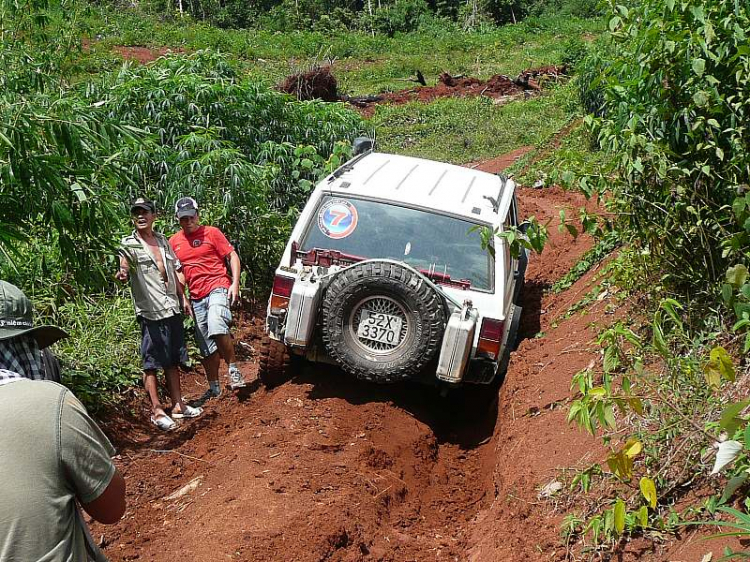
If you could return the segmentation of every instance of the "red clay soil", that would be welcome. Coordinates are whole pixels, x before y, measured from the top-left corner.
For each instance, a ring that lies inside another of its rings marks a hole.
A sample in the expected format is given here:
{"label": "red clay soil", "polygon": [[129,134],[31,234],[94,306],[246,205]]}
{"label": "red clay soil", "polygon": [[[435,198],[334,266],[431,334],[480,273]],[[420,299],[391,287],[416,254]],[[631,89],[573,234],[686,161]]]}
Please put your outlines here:
{"label": "red clay soil", "polygon": [[530,146],[525,146],[492,159],[482,161],[468,164],[466,166],[472,169],[477,169],[485,172],[497,174],[501,172],[516,163],[521,158],[528,153],[534,150],[534,147]]}
{"label": "red clay soil", "polygon": [[[477,562],[566,559],[558,528],[562,516],[550,502],[537,499],[539,488],[557,477],[557,469],[600,461],[604,452],[599,442],[565,423],[571,376],[597,357],[592,325],[610,322],[602,300],[586,313],[559,320],[585,292],[591,273],[559,296],[544,293],[593,243],[584,235],[575,240],[556,231],[560,207],[579,208],[584,199],[558,188],[538,190],[520,189],[519,199],[524,216],[533,214],[542,222],[550,219],[551,244],[529,263],[521,329],[524,340],[514,354],[498,400],[498,387],[483,387],[443,397],[430,388],[413,384],[377,386],[356,381],[330,366],[311,366],[287,383],[268,391],[258,383],[255,351],[263,320],[246,319],[237,334],[238,352],[244,354],[241,368],[252,384],[240,394],[228,393],[206,404],[205,415],[165,435],[148,426],[142,408],[137,419],[111,419],[106,427],[119,448],[118,463],[126,478],[128,506],[124,519],[114,526],[93,525],[93,533],[112,561],[139,560],[158,562],[232,560],[324,562],[457,560]],[[193,373],[184,380],[190,396],[197,396],[204,388],[202,377]]]}
{"label": "red clay soil", "polygon": [[446,97],[473,97],[483,95],[500,101],[536,92],[541,89],[539,81],[561,78],[567,69],[563,66],[550,66],[526,70],[514,79],[504,75],[496,75],[486,80],[470,77],[454,77],[447,73],[440,74],[436,86],[421,86],[384,94],[356,97],[339,94],[336,79],[332,74],[330,66],[320,66],[308,71],[292,74],[277,86],[278,90],[294,95],[301,100],[319,99],[330,102],[337,101],[345,101],[357,107],[366,116],[370,116],[374,111],[374,106],[381,103],[404,104],[413,101],[428,103],[436,99]]}

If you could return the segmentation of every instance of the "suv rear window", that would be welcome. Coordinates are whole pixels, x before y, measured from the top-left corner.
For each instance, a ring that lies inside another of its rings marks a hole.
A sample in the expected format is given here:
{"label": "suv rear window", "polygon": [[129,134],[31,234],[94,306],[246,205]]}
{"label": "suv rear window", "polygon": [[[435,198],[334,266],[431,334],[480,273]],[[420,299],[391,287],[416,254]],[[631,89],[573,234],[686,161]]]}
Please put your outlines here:
{"label": "suv rear window", "polygon": [[479,231],[468,232],[477,224],[462,219],[386,203],[360,199],[325,196],[314,214],[301,243],[301,249],[307,251],[314,248],[334,250],[364,258],[382,258],[402,261],[415,268],[449,275],[454,280],[468,279],[472,289],[489,291],[493,289],[492,258],[488,251],[482,249]]}

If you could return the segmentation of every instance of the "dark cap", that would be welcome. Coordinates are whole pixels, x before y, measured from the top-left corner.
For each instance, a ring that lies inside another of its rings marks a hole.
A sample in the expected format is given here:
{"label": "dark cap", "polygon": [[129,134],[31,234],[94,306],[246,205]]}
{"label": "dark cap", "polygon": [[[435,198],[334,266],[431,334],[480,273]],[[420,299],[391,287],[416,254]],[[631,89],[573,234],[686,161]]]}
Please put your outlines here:
{"label": "dark cap", "polygon": [[189,197],[183,197],[176,202],[175,207],[175,213],[178,219],[185,217],[192,216],[196,216],[198,209],[198,204],[193,198]]}
{"label": "dark cap", "polygon": [[139,197],[132,202],[130,208],[131,214],[137,209],[144,209],[152,213],[156,212],[155,206],[153,202],[142,197]]}
{"label": "dark cap", "polygon": [[68,337],[68,334],[59,328],[49,325],[33,326],[33,308],[31,302],[19,288],[5,281],[0,281],[0,341],[24,335],[29,335],[35,339],[40,349],[46,348],[61,339]]}

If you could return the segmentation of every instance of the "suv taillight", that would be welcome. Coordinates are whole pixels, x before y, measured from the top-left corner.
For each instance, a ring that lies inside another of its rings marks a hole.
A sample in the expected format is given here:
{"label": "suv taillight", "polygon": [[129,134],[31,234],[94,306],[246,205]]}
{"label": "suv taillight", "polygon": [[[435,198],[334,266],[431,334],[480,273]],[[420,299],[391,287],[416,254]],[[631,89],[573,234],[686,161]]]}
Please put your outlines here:
{"label": "suv taillight", "polygon": [[288,309],[290,297],[295,280],[294,278],[278,275],[274,277],[270,306],[272,314],[280,314],[282,310]]}
{"label": "suv taillight", "polygon": [[482,322],[477,349],[477,356],[488,358],[494,361],[498,358],[504,331],[504,322],[499,320],[488,318],[484,318]]}

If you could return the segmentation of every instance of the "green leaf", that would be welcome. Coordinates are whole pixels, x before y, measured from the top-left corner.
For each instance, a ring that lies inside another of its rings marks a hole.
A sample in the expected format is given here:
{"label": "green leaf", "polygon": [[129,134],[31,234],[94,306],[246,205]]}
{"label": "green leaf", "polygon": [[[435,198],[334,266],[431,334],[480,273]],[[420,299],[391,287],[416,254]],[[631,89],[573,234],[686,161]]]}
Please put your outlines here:
{"label": "green leaf", "polygon": [[726,274],[726,279],[728,283],[737,288],[743,285],[746,281],[748,277],[748,270],[746,266],[742,264],[738,264],[738,265],[728,268]]}
{"label": "green leaf", "polygon": [[643,447],[641,442],[634,438],[630,438],[626,443],[623,449],[625,455],[630,458],[634,458],[639,455],[642,451]]}
{"label": "green leaf", "polygon": [[735,302],[733,307],[735,314],[738,318],[750,318],[750,303]]}
{"label": "green leaf", "polygon": [[654,319],[652,327],[653,335],[653,344],[656,349],[662,356],[666,357],[670,354],[662,331],[661,314],[662,313],[658,312],[654,315]]}
{"label": "green leaf", "polygon": [[638,520],[639,524],[642,528],[646,528],[648,525],[648,506],[642,506],[638,511]]}
{"label": "green leaf", "polygon": [[710,353],[710,362],[715,363],[722,377],[725,379],[733,382],[735,379],[735,371],[731,357],[724,348],[720,346],[715,346]]}
{"label": "green leaf", "polygon": [[607,394],[606,390],[602,387],[593,387],[595,388],[591,388],[588,394],[593,398],[596,399],[600,399],[605,398]]}
{"label": "green leaf", "polygon": [[705,60],[701,58],[693,59],[692,66],[693,71],[700,77],[702,76],[705,70]]}
{"label": "green leaf", "polygon": [[732,435],[737,428],[738,428],[742,420],[738,418],[739,413],[747,407],[750,403],[750,398],[742,401],[730,404],[722,411],[719,423],[719,428],[725,430]]}
{"label": "green leaf", "polygon": [[643,415],[644,410],[642,402],[639,398],[629,398],[627,401],[631,408],[639,415]]}
{"label": "green leaf", "polygon": [[725,283],[722,287],[721,291],[723,300],[726,305],[730,305],[732,301],[733,297],[733,288],[731,284]]}
{"label": "green leaf", "polygon": [[603,417],[604,425],[611,429],[616,429],[617,425],[615,420],[613,407],[611,404],[607,404],[604,408],[603,413]]}
{"label": "green leaf", "polygon": [[643,496],[652,509],[655,509],[657,504],[657,496],[656,489],[654,481],[647,477],[643,477],[640,479],[639,486],[640,490]]}
{"label": "green leaf", "polygon": [[744,484],[748,477],[748,473],[743,471],[740,475],[735,476],[729,480],[724,490],[720,499],[720,503],[724,503],[728,501],[740,487]]}
{"label": "green leaf", "polygon": [[[695,104],[699,107],[704,107],[708,104],[709,100],[709,96],[706,92],[701,90],[696,92],[693,95],[693,100]],[[708,168],[706,165],[704,168]]]}
{"label": "green leaf", "polygon": [[625,522],[626,510],[625,503],[619,498],[615,505],[614,510],[614,527],[618,534],[622,534],[625,528]]}

